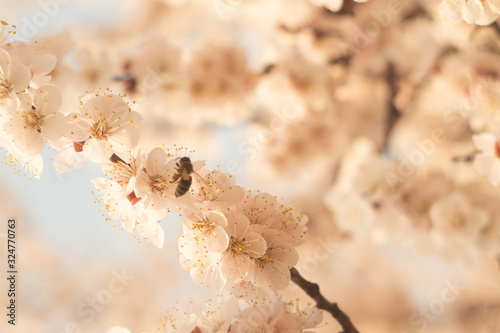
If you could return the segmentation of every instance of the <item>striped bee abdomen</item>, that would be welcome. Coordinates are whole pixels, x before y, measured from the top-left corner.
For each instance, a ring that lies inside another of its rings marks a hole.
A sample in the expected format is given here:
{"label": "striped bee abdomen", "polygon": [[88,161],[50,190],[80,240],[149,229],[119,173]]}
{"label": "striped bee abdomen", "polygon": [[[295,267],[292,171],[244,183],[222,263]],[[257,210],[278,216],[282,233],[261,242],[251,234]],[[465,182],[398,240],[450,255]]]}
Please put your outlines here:
{"label": "striped bee abdomen", "polygon": [[183,178],[180,179],[175,192],[175,196],[178,197],[182,196],[187,193],[192,183],[192,178],[190,175],[189,177],[185,179]]}
{"label": "striped bee abdomen", "polygon": [[192,183],[192,178],[191,174],[193,173],[193,166],[189,157],[185,156],[185,157],[180,158],[176,164],[176,172],[172,178],[172,182],[177,182],[177,186],[175,192],[175,197],[180,197],[187,193]]}

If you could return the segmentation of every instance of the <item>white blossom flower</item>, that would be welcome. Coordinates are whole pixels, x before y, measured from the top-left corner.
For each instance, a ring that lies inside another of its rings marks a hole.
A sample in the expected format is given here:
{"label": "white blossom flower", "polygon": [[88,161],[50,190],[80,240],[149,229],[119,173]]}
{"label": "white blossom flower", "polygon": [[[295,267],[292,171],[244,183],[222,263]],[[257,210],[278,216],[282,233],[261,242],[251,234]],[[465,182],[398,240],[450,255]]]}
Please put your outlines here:
{"label": "white blossom flower", "polygon": [[140,215],[136,220],[136,228],[140,235],[146,240],[150,240],[156,247],[161,248],[163,247],[165,238],[165,233],[163,229],[159,223],[161,221],[159,219],[148,215],[148,211],[143,211]]}
{"label": "white blossom flower", "polygon": [[202,316],[200,318],[198,326],[202,333],[227,333],[234,318],[237,316],[240,309],[238,302],[234,297],[224,297],[221,295],[218,299],[218,304],[214,304],[210,299],[206,303],[206,309],[202,312]]}
{"label": "white blossom flower", "polygon": [[66,119],[62,113],[58,112],[62,99],[58,88],[52,85],[46,85],[37,89],[33,98],[27,93],[22,93],[18,94],[20,102],[18,109],[13,113],[9,114],[9,118],[4,126],[7,134],[11,135],[16,146],[29,155],[35,155],[41,152],[45,144],[44,137],[49,140],[57,140],[64,134]]}
{"label": "white blossom flower", "polygon": [[317,327],[322,322],[323,318],[322,312],[318,308],[313,306],[309,306],[304,309],[300,309],[298,303],[294,304],[295,303],[289,302],[287,310],[296,320],[300,325],[301,329],[308,329]]}
{"label": "white blossom flower", "polygon": [[47,75],[53,70],[58,59],[53,55],[46,53],[43,47],[36,44],[34,46],[21,41],[14,41],[16,42],[9,43],[3,46],[3,47],[11,56],[13,62],[22,64],[30,70],[30,81],[29,86],[36,89],[49,83],[51,79],[51,77]]}
{"label": "white blossom flower", "polygon": [[255,259],[256,266],[253,271],[253,281],[255,281],[255,285],[268,290],[281,290],[287,287],[290,281],[290,269],[298,263],[298,253],[294,246],[286,240],[290,238],[284,231],[271,230],[267,230],[262,233],[262,236],[266,242],[267,248],[263,256]]}
{"label": "white blossom flower", "polygon": [[246,191],[245,195],[243,199],[237,207],[237,211],[245,215],[249,220],[252,225],[259,225],[268,228],[270,224],[274,223],[274,217],[276,212],[275,207],[277,202],[275,197],[272,196],[268,193],[257,191]]}
{"label": "white blossom flower", "polygon": [[446,19],[452,21],[458,21],[462,19],[471,24],[484,25],[488,25],[496,20],[500,11],[500,0],[442,0],[439,10],[441,16]]}
{"label": "white blossom flower", "polygon": [[16,173],[23,172],[25,176],[29,176],[30,178],[32,174],[35,178],[39,179],[43,171],[43,160],[41,154],[34,155],[30,155],[20,150],[13,144],[11,139],[6,139],[0,136],[0,147],[3,147],[2,151],[6,151],[7,152],[2,159],[2,163],[9,166],[13,167]]}
{"label": "white blossom flower", "polygon": [[122,228],[127,231],[132,232],[136,224],[136,212],[133,206],[134,206],[127,198],[127,194],[123,192],[122,186],[115,181],[101,177],[99,177],[91,180],[94,185],[99,192],[102,192],[102,200],[111,219],[121,220]]}
{"label": "white blossom flower", "polygon": [[197,205],[187,207],[183,210],[182,215],[184,218],[184,225],[185,229],[195,241],[196,246],[192,249],[201,253],[210,251],[222,253],[227,248],[229,240],[228,236],[224,228],[227,226],[227,220],[223,213],[216,211],[205,209],[203,206]]}
{"label": "white blossom flower", "polygon": [[238,204],[243,199],[244,191],[240,186],[234,185],[235,181],[234,177],[226,173],[219,171],[208,172],[207,170],[203,169],[198,172],[202,179],[195,178],[196,182],[192,186],[194,190],[196,200],[201,201],[208,208],[218,210],[222,210]]}
{"label": "white blossom flower", "polygon": [[8,52],[1,48],[0,49],[0,114],[4,105],[10,99],[16,99],[15,94],[23,91],[28,88],[31,76],[29,69],[25,65],[18,63],[13,63]]}
{"label": "white blossom flower", "polygon": [[167,210],[174,205],[175,191],[175,184],[171,182],[175,173],[176,159],[170,159],[165,150],[161,148],[155,148],[149,153],[144,167],[138,173],[135,184],[135,192],[137,196],[143,198],[145,207],[150,207],[156,210]]}
{"label": "white blossom flower", "polygon": [[[229,281],[225,284],[224,289],[228,291],[235,297],[239,299],[252,300],[259,300],[268,298],[271,293],[268,289],[264,290],[263,288],[258,287],[251,281],[244,281],[237,283],[233,283]],[[273,292],[278,293],[278,290]]]}
{"label": "white blossom flower", "polygon": [[[282,321],[278,325],[276,328],[276,324],[285,313],[286,315],[286,304],[280,299],[273,300],[269,299],[267,299],[257,302],[252,302],[253,305],[241,311],[236,319],[231,326],[231,332],[243,332],[247,333],[256,332],[264,333],[283,332],[288,332],[287,330],[281,330],[279,326],[286,328],[291,328]],[[295,322],[295,329],[300,329],[300,325]],[[294,318],[287,317],[289,318],[285,318],[294,322]],[[291,330],[290,332],[298,332],[295,330]]]}
{"label": "white blossom flower", "polygon": [[276,206],[276,211],[274,214],[274,220],[270,226],[271,229],[287,232],[285,233],[291,237],[286,241],[296,246],[297,246],[305,242],[304,237],[306,233],[306,225],[308,221],[308,217],[300,212],[298,208],[292,203],[285,204],[281,203]]}
{"label": "white blossom flower", "polygon": [[104,164],[103,169],[104,173],[109,177],[113,179],[122,186],[123,190],[128,192],[134,190],[136,177],[139,171],[143,169],[146,161],[146,155],[139,149],[133,156],[132,153],[126,152],[124,159],[117,155],[116,154],[111,156],[112,163]]}
{"label": "white blossom flower", "polygon": [[71,120],[66,131],[65,136],[74,142],[83,143],[83,150],[88,150],[88,158],[92,161],[98,163],[103,163],[109,160],[110,156],[114,153],[118,153],[129,151],[135,147],[139,140],[138,131],[136,125],[141,118],[139,114],[133,112],[120,96],[108,93],[87,94],[81,101],[80,112],[68,115],[68,119]]}
{"label": "white blossom flower", "polygon": [[477,171],[484,176],[488,176],[489,180],[494,186],[498,186],[500,183],[500,127],[498,127],[494,134],[484,133],[472,136],[476,148],[481,152],[475,156],[474,165]]}
{"label": "white blossom flower", "polygon": [[183,305],[181,309],[178,303],[177,306],[172,307],[172,311],[167,311],[167,315],[159,321],[163,322],[163,328],[166,333],[174,332],[179,333],[192,333],[197,326],[197,322],[201,314],[201,306],[200,301],[196,298],[189,298]]}
{"label": "white blossom flower", "polygon": [[464,195],[458,192],[454,192],[449,195],[442,198],[435,202],[430,209],[430,215],[433,226],[438,232],[448,237],[458,238],[464,240],[468,239],[473,240],[478,236],[481,230],[488,222],[488,214],[478,208],[472,207]]}
{"label": "white blossom flower", "polygon": [[54,163],[56,169],[59,173],[63,173],[68,171],[72,168],[77,169],[83,166],[86,162],[88,158],[86,152],[83,151],[83,143],[74,142],[70,140],[65,137],[63,137],[58,140],[52,141],[50,142],[50,146],[60,152],[60,153],[55,156]]}
{"label": "white blossom flower", "polygon": [[250,222],[247,217],[240,213],[230,213],[226,215],[228,221],[228,225],[226,229],[227,233],[230,238],[228,248],[222,255],[220,263],[221,274],[227,279],[236,283],[244,280],[250,274],[255,262],[255,258],[261,258],[265,253],[267,248],[265,240],[258,234],[250,229]]}
{"label": "white blossom flower", "polygon": [[203,286],[208,286],[212,285],[220,291],[226,284],[227,280],[221,275],[220,266],[221,253],[215,252],[204,252],[202,253],[193,251],[195,240],[188,235],[183,235],[179,238],[178,247],[180,254],[180,263],[183,268],[189,272],[194,282]]}

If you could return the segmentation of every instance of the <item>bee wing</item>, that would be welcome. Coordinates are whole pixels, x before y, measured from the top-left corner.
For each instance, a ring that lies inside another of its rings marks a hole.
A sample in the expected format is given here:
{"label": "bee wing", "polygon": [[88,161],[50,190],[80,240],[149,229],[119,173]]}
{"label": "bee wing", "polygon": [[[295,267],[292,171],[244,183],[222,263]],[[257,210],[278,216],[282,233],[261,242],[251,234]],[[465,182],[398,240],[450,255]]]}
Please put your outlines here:
{"label": "bee wing", "polygon": [[198,183],[205,184],[208,188],[208,183],[206,181],[200,174],[193,170],[192,175],[193,177],[194,175],[194,180]]}
{"label": "bee wing", "polygon": [[202,168],[205,164],[205,161],[203,160],[198,160],[200,161],[196,161],[192,163],[193,167],[193,170],[198,170]]}

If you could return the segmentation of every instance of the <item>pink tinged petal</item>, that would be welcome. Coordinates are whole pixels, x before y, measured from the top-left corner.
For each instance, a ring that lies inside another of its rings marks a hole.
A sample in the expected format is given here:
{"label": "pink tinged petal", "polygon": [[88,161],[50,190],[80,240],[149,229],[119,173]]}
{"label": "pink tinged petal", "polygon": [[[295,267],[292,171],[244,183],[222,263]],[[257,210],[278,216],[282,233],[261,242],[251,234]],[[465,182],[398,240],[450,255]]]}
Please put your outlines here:
{"label": "pink tinged petal", "polygon": [[144,170],[140,170],[137,175],[134,190],[137,196],[141,197],[145,197],[150,191],[150,185],[149,176]]}
{"label": "pink tinged petal", "polygon": [[249,274],[252,262],[250,258],[246,255],[241,254],[239,255],[234,255],[234,256],[229,253],[225,253],[221,261],[221,273],[223,277],[235,283],[243,281],[245,277]]}
{"label": "pink tinged petal", "polygon": [[98,178],[91,179],[91,181],[96,189],[102,191],[107,191],[108,187],[108,181],[106,178],[100,177],[96,177]]}
{"label": "pink tinged petal", "polygon": [[163,229],[158,224],[159,229],[157,234],[156,235],[152,237],[153,244],[157,247],[159,248],[163,248],[165,238],[165,234]]}
{"label": "pink tinged petal", "polygon": [[83,152],[87,155],[89,160],[95,163],[104,163],[109,162],[109,158],[112,156],[112,152],[107,141],[103,140],[97,140],[92,138],[87,140],[83,146]]}
{"label": "pink tinged petal", "polygon": [[86,163],[86,158],[70,149],[66,149],[56,156],[54,162],[57,171],[61,173],[69,171],[73,167],[76,169],[82,166]]}
{"label": "pink tinged petal", "polygon": [[288,270],[296,265],[299,259],[299,255],[296,249],[292,244],[288,243],[278,243],[269,251],[270,256],[276,259],[277,263],[282,266]]}
{"label": "pink tinged petal", "polygon": [[1,48],[0,49],[0,76],[4,77],[4,78],[8,79],[10,78],[11,70],[12,63],[11,58],[8,52]]}
{"label": "pink tinged petal", "polygon": [[212,240],[209,244],[208,250],[214,252],[223,252],[227,249],[229,241],[229,237],[225,231],[222,227],[217,227],[212,230],[213,234],[211,240]]}
{"label": "pink tinged petal", "polygon": [[468,0],[462,8],[462,15],[464,19],[467,23],[472,23],[480,25],[487,25],[493,22],[496,18],[496,16],[491,9],[491,8],[484,3],[484,0]]}
{"label": "pink tinged petal", "polygon": [[222,227],[226,227],[227,225],[227,220],[225,216],[221,212],[215,211],[210,211],[206,214],[206,218],[212,223],[213,223],[218,226]]}
{"label": "pink tinged petal", "polygon": [[246,216],[240,213],[230,213],[226,215],[228,223],[228,225],[226,228],[227,233],[230,237],[232,236],[238,239],[242,238],[249,229],[250,225],[250,222]]}
{"label": "pink tinged petal", "polygon": [[17,93],[21,92],[28,88],[29,84],[31,80],[31,73],[29,69],[25,66],[19,63],[16,63],[12,65],[12,72],[10,76],[9,80],[14,86],[14,91]]}
{"label": "pink tinged petal", "polygon": [[248,232],[244,234],[244,239],[245,239],[242,243],[246,251],[249,252],[250,256],[255,257],[253,258],[258,258],[265,254],[265,253],[267,249],[267,244],[265,240],[258,234],[254,232]]}
{"label": "pink tinged petal", "polygon": [[464,19],[467,23],[475,23],[479,18],[482,14],[483,10],[482,6],[478,5],[475,0],[467,0],[462,8],[461,12]]}
{"label": "pink tinged petal", "polygon": [[493,12],[497,13],[495,14],[500,14],[500,1],[496,0],[487,0],[487,1]]}
{"label": "pink tinged petal", "polygon": [[20,103],[18,98],[15,92],[13,90],[10,95],[5,99],[0,99],[0,115],[12,114],[16,112],[20,106]]}
{"label": "pink tinged petal", "polygon": [[275,331],[286,333],[299,333],[303,332],[303,331],[300,324],[297,319],[292,316],[291,314],[287,313],[283,313],[278,317],[274,326],[275,327]]}
{"label": "pink tinged petal", "polygon": [[31,66],[31,70],[34,75],[44,75],[50,73],[54,68],[58,59],[55,56],[50,54],[45,53],[41,55],[40,56],[36,62]]}
{"label": "pink tinged petal", "polygon": [[133,124],[128,124],[120,127],[118,131],[112,133],[108,140],[110,143],[111,147],[114,151],[121,152],[128,151],[134,148],[138,144],[139,140],[139,134],[137,129]]}
{"label": "pink tinged petal", "polygon": [[51,76],[46,76],[34,75],[32,78],[30,83],[30,87],[34,88],[38,88],[42,86],[47,85],[49,84],[51,80]]}
{"label": "pink tinged petal", "polygon": [[482,152],[493,152],[495,148],[495,137],[492,135],[488,133],[480,133],[482,134],[474,135],[472,137],[473,141],[477,149],[481,151]]}
{"label": "pink tinged petal", "polygon": [[33,103],[37,110],[41,112],[43,115],[47,116],[55,113],[59,108],[62,102],[62,98],[61,94],[59,90],[56,86],[52,85],[45,85],[37,89],[33,98]]}
{"label": "pink tinged petal", "polygon": [[483,154],[485,153],[477,155],[476,156],[474,160],[474,166],[477,171],[482,175],[487,175],[490,171],[497,158],[493,155],[489,154]]}
{"label": "pink tinged petal", "polygon": [[163,170],[168,158],[167,154],[164,149],[160,148],[154,148],[148,155],[146,165],[146,171],[148,175],[158,175]]}
{"label": "pink tinged petal", "polygon": [[130,119],[128,121],[132,123],[137,126],[139,126],[142,122],[142,116],[137,112],[129,112],[129,115]]}
{"label": "pink tinged petal", "polygon": [[28,155],[33,156],[38,154],[42,151],[45,144],[45,140],[40,133],[34,130],[28,128],[14,137],[14,142],[17,148]]}
{"label": "pink tinged petal", "polygon": [[64,136],[68,139],[73,142],[80,142],[85,141],[90,138],[90,124],[87,123],[81,120],[79,114],[73,113],[66,116],[66,122]]}
{"label": "pink tinged petal", "polygon": [[462,17],[460,12],[463,5],[464,0],[444,0],[446,1],[442,1],[440,6],[439,7],[439,12],[440,16],[446,20],[454,22],[458,22],[462,20]]}
{"label": "pink tinged petal", "polygon": [[24,42],[20,41],[16,41],[2,47],[10,54],[10,55],[13,62],[22,64],[29,68],[35,62],[36,58],[34,48],[30,45]]}
{"label": "pink tinged petal", "polygon": [[317,327],[323,320],[323,316],[321,311],[318,308],[314,307],[308,307],[302,310],[301,310],[300,314],[297,318],[297,319],[300,323],[302,327],[306,329],[313,328]]}
{"label": "pink tinged petal", "polygon": [[237,205],[243,199],[244,195],[244,190],[243,188],[239,186],[234,185],[224,191],[217,199],[217,201],[222,202],[226,205]]}
{"label": "pink tinged petal", "polygon": [[31,112],[32,110],[32,105],[33,103],[31,95],[27,93],[23,92],[22,93],[18,93],[17,95],[19,99],[19,107],[20,111],[27,112]]}
{"label": "pink tinged petal", "polygon": [[485,0],[476,0],[477,2],[478,7],[481,9],[481,13],[478,19],[477,19],[475,23],[479,25],[488,25],[495,21],[497,17],[497,16],[493,11],[491,7],[485,3]]}
{"label": "pink tinged petal", "polygon": [[52,116],[45,118],[41,127],[41,131],[44,137],[50,140],[56,140],[62,137],[66,130],[66,117],[61,113],[57,113]]}
{"label": "pink tinged petal", "polygon": [[[94,121],[98,121],[102,115],[105,118],[109,125],[115,125],[127,122],[131,119],[128,115],[130,110],[127,104],[117,95],[107,94],[98,96],[92,95],[88,95],[82,99],[82,114],[88,114],[88,117]],[[124,120],[119,120],[120,117]]]}
{"label": "pink tinged petal", "polygon": [[150,222],[143,223],[139,223],[136,228],[143,237],[147,238],[151,238],[152,241],[154,245],[160,248],[162,248],[164,243],[164,240],[165,236],[164,231],[159,224],[155,221],[148,221]]}

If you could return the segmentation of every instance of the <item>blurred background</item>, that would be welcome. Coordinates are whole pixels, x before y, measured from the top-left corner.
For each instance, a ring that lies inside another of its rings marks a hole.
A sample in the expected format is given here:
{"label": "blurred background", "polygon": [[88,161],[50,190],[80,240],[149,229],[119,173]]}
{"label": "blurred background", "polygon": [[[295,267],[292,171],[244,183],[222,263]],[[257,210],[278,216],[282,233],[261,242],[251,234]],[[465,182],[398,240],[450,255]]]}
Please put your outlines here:
{"label": "blurred background", "polygon": [[[500,332],[500,218],[499,190],[475,172],[471,159],[476,154],[471,135],[491,130],[499,119],[500,36],[497,22],[485,27],[443,21],[438,14],[439,1],[371,1],[362,4],[347,0],[336,13],[324,2],[301,0],[208,0],[84,1],[75,0],[1,1],[2,19],[17,26],[17,40],[34,41],[59,59],[51,79],[63,92],[63,113],[77,109],[80,95],[106,87],[126,96],[143,118],[140,145],[146,151],[161,145],[194,149],[193,160],[206,160],[206,167],[232,173],[240,186],[269,192],[300,207],[309,218],[307,242],[299,247],[299,271],[309,280],[318,283],[327,299],[337,302],[362,332]],[[126,327],[132,332],[157,332],[167,309],[194,296],[204,299],[217,295],[215,289],[196,286],[178,262],[177,240],[181,233],[181,218],[172,212],[161,224],[167,236],[162,250],[139,240],[137,234],[122,231],[118,222],[105,220],[106,213],[94,192],[90,179],[103,176],[100,166],[91,163],[60,175],[53,166],[54,148],[44,148],[44,170],[40,179],[29,179],[6,165],[0,166],[0,212],[2,221],[15,217],[18,276],[18,311],[16,328],[1,321],[0,332],[105,332],[114,325]],[[306,304],[312,302],[292,284],[285,292],[286,298]],[[318,332],[339,331],[339,325],[326,314]],[[5,258],[7,223],[1,223],[0,242]],[[5,278],[0,283],[1,304],[7,303]],[[5,272],[6,258],[0,261]]]}

